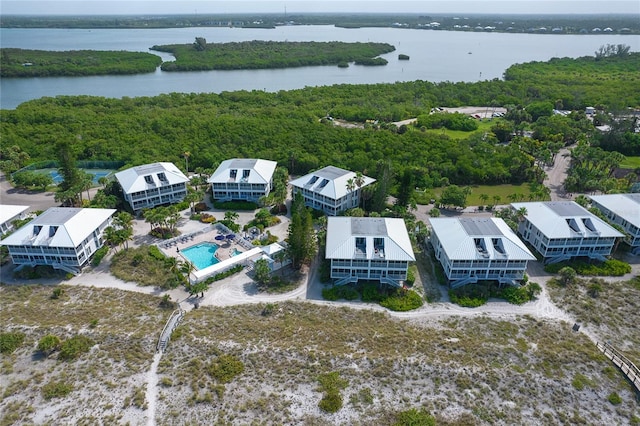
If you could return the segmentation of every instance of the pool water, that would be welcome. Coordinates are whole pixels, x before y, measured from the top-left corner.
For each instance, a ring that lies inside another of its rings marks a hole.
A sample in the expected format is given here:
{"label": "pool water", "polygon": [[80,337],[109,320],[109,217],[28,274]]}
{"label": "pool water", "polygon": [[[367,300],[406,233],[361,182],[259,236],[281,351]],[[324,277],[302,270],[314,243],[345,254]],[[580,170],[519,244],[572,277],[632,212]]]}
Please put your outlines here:
{"label": "pool water", "polygon": [[201,243],[181,250],[182,255],[186,258],[199,270],[209,267],[219,262],[219,260],[215,257],[215,253],[218,249],[218,245],[211,243]]}
{"label": "pool water", "polygon": [[242,253],[243,252],[239,250],[235,248],[234,247],[232,254],[231,252],[231,257],[237,256],[238,255]]}

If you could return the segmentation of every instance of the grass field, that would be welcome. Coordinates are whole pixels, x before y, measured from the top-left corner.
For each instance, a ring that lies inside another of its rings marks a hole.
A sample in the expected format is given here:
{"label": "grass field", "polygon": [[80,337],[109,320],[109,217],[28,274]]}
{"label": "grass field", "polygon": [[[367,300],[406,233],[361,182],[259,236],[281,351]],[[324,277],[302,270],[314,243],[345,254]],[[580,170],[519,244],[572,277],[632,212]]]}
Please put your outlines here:
{"label": "grass field", "polygon": [[476,132],[488,132],[494,123],[490,120],[486,119],[478,122],[479,126],[477,130],[469,132],[463,131],[443,129],[439,129],[427,130],[427,133],[445,134],[453,139],[466,139],[471,135]]}
{"label": "grass field", "polygon": [[628,169],[633,169],[640,168],[640,156],[633,156],[635,157],[626,156],[625,158],[620,165],[621,168]]}
{"label": "grass field", "polygon": [[[522,201],[529,201],[530,188],[528,184],[513,185],[509,184],[503,185],[477,185],[471,186],[471,193],[467,199],[467,205],[471,206],[480,205],[491,205],[495,204],[494,196],[500,196],[498,204],[507,204],[512,202],[508,197],[512,194],[522,194]],[[427,189],[423,194],[417,191],[418,199],[421,203],[428,203],[429,198],[438,198],[441,194],[444,188]],[[483,202],[480,197],[481,194],[485,194],[489,197],[488,201]]]}

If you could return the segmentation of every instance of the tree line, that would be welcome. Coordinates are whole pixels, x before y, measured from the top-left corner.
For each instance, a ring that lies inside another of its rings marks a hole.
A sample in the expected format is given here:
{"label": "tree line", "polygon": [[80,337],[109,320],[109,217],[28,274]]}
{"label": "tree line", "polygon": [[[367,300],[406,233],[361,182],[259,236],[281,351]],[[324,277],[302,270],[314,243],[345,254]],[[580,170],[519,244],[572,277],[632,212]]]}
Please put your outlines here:
{"label": "tree line", "polygon": [[[318,87],[272,93],[257,91],[224,92],[220,94],[169,94],[152,97],[113,99],[85,96],[66,96],[40,99],[24,103],[14,110],[5,110],[0,117],[0,165],[17,169],[29,163],[57,157],[56,143],[66,141],[78,160],[123,160],[126,167],[157,161],[169,161],[184,165],[184,153],[189,152],[189,170],[215,168],[222,160],[233,157],[262,158],[275,160],[292,174],[300,175],[329,164],[360,172],[379,179],[383,172],[400,178],[406,169],[411,172],[413,186],[428,188],[449,184],[467,185],[542,181],[542,167],[550,161],[560,147],[582,139],[597,140],[599,136],[582,112],[560,117],[552,114],[558,100],[556,90],[571,93],[571,98],[561,102],[583,107],[582,102],[588,98],[590,104],[613,108],[634,104],[640,97],[640,84],[628,85],[639,76],[620,61],[640,65],[640,55],[633,53],[623,57],[608,58],[598,61],[586,58],[529,64],[540,73],[517,72],[507,81],[494,80],[475,83],[433,83],[417,81],[407,83]],[[490,132],[469,132],[461,139],[454,139],[441,132],[430,132],[417,127],[400,128],[388,122],[426,115],[435,106],[475,105],[505,105],[510,108],[504,120],[495,120]],[[579,84],[572,74],[583,63],[592,64],[592,72],[601,77],[600,84]],[[329,115],[351,121],[381,120],[379,125],[364,124],[364,128],[344,128],[322,118]],[[523,137],[525,129],[533,129],[534,138]],[[622,93],[626,93],[615,100],[610,99],[610,93]],[[559,82],[568,80],[572,82],[569,90]]]}
{"label": "tree line", "polygon": [[161,67],[163,71],[192,71],[215,70],[256,69],[281,68],[326,65],[336,65],[343,63],[356,61],[360,63],[377,65],[382,63],[374,58],[378,55],[394,51],[394,46],[386,43],[350,43],[334,41],[330,42],[299,42],[255,41],[220,43],[207,43],[205,38],[197,37],[194,44],[154,45],[152,50],[172,53],[177,60],[163,63]]}
{"label": "tree line", "polygon": [[0,78],[12,77],[84,76],[99,75],[127,74],[148,73],[153,72],[161,64],[162,60],[159,56],[143,52],[82,50],[76,51],[54,51],[32,50],[13,48],[1,48],[0,53]]}

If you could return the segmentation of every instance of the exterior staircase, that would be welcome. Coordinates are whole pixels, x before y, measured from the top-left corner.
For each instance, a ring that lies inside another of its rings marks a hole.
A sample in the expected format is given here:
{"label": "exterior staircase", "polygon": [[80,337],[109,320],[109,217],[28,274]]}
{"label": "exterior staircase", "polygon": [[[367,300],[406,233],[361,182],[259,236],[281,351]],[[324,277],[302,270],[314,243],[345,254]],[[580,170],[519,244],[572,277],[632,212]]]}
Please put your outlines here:
{"label": "exterior staircase", "polygon": [[157,352],[164,352],[167,346],[170,339],[170,336],[184,316],[185,315],[185,311],[179,308],[173,312],[164,327],[159,338],[156,348]]}

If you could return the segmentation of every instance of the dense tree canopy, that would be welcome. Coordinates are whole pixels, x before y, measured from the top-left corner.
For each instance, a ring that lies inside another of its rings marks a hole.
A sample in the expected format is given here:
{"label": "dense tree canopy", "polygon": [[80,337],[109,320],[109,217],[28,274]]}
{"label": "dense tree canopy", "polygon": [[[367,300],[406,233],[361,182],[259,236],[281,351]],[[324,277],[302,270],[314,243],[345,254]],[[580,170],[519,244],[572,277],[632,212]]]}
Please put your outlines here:
{"label": "dense tree canopy", "polygon": [[79,76],[148,73],[153,72],[160,64],[162,60],[159,56],[144,52],[83,50],[75,51],[55,51],[29,50],[13,48],[1,48],[0,53],[1,58],[0,65],[0,77],[36,77],[59,76]]}
{"label": "dense tree canopy", "polygon": [[[84,96],[45,98],[24,103],[14,110],[5,110],[0,117],[1,163],[15,168],[16,162],[56,159],[56,142],[68,142],[78,160],[118,160],[126,162],[124,167],[157,161],[171,161],[181,166],[185,164],[183,154],[189,152],[189,168],[212,168],[225,158],[240,157],[273,159],[296,175],[330,164],[380,178],[382,162],[399,177],[407,167],[414,171],[414,184],[420,188],[438,186],[444,181],[459,185],[539,181],[540,165],[554,152],[547,152],[548,144],[573,142],[578,137],[569,131],[584,125],[584,116],[560,118],[542,116],[534,129],[546,143],[540,146],[523,142],[501,145],[491,133],[471,132],[462,140],[413,128],[403,133],[394,131],[395,126],[345,128],[320,119],[330,111],[333,117],[359,122],[374,119],[383,123],[416,117],[429,112],[433,106],[488,105],[527,105],[533,102],[561,98],[560,93],[570,94],[562,102],[580,107],[623,102],[633,107],[640,98],[640,84],[629,84],[639,79],[640,55],[633,53],[624,58],[603,58],[592,71],[600,78],[598,85],[589,77],[582,82],[573,76],[574,71],[595,66],[593,58],[553,60],[546,64],[528,64],[537,73],[527,72],[527,65],[518,65],[508,81],[493,80],[476,83],[432,83],[420,81],[393,84],[341,85],[269,93],[261,91],[224,92],[220,94],[170,94],[153,97],[113,99]],[[512,108],[523,116],[522,124],[532,119],[523,108]]]}
{"label": "dense tree canopy", "polygon": [[391,52],[395,50],[394,46],[384,43],[350,43],[334,41],[330,42],[301,42],[253,41],[222,43],[207,43],[205,39],[198,36],[193,44],[153,46],[153,50],[172,53],[176,57],[176,61],[164,62],[161,68],[165,71],[222,70],[237,69],[253,69],[299,67],[304,66],[337,64],[355,61],[362,64],[371,65],[387,64],[386,60],[379,58],[373,62],[373,58],[381,54]]}

